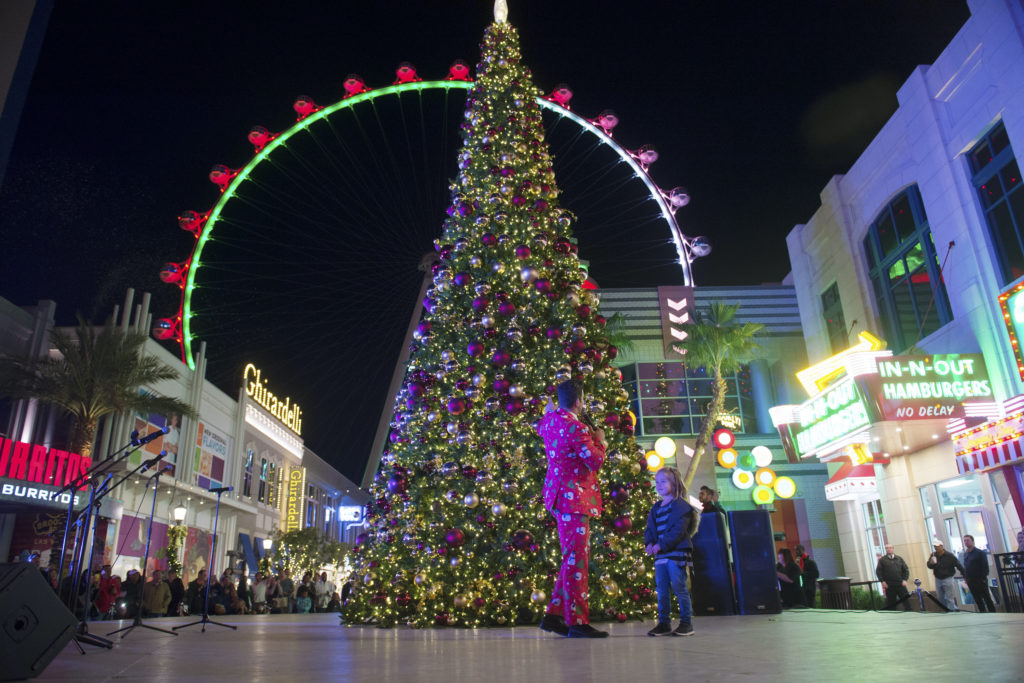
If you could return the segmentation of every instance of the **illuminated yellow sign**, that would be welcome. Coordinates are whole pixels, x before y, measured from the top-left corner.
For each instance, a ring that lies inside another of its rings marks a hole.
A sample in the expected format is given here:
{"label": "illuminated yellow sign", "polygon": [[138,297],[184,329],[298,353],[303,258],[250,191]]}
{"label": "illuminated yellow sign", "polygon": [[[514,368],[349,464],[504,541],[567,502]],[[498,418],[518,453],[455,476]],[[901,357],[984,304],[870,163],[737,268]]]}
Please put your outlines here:
{"label": "illuminated yellow sign", "polygon": [[302,412],[298,404],[292,404],[289,396],[282,400],[267,389],[266,380],[261,378],[261,370],[250,363],[244,368],[243,379],[247,395],[264,408],[272,415],[297,434],[301,436],[302,418]]}
{"label": "illuminated yellow sign", "polygon": [[301,467],[290,466],[285,484],[287,493],[284,497],[283,514],[283,531],[291,531],[303,529],[303,521],[305,498],[305,468]]}
{"label": "illuminated yellow sign", "polygon": [[843,351],[825,360],[797,373],[797,377],[810,396],[817,394],[838,378],[845,370],[845,362],[851,354],[869,351],[879,351],[885,348],[885,342],[865,331],[859,333],[859,339],[858,343]]}

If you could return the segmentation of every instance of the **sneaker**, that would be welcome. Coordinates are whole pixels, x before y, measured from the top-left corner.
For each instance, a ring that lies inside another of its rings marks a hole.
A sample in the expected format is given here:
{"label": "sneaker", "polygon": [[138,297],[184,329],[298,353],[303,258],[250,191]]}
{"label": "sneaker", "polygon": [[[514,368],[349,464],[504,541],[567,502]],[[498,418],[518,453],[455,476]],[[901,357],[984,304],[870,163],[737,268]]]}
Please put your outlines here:
{"label": "sneaker", "polygon": [[541,630],[553,633],[562,636],[568,636],[570,628],[564,623],[563,618],[553,614],[545,614],[539,625]]}
{"label": "sneaker", "polygon": [[609,632],[600,631],[595,629],[589,624],[576,624],[568,628],[568,637],[573,638],[604,638],[609,636]]}
{"label": "sneaker", "polygon": [[690,636],[694,635],[694,630],[692,624],[689,622],[685,622],[681,621],[679,625],[672,633],[675,636]]}
{"label": "sneaker", "polygon": [[653,629],[648,632],[648,636],[652,636],[652,637],[669,635],[673,633],[672,629],[669,623],[665,622],[659,622]]}

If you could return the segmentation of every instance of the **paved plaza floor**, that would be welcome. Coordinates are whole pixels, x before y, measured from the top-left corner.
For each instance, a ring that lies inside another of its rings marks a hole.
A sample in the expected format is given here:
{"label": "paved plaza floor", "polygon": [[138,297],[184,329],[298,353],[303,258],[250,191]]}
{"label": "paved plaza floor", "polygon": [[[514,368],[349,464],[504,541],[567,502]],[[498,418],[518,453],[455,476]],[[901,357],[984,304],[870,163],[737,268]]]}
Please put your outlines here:
{"label": "paved plaza floor", "polygon": [[[138,627],[108,650],[87,646],[84,657],[69,643],[37,680],[50,681],[337,681],[524,681],[675,681],[679,680],[834,681],[1024,681],[1024,614],[853,612],[802,610],[767,616],[704,617],[696,619],[694,637],[647,637],[653,622],[597,625],[611,631],[611,638],[601,640],[567,639],[540,632],[536,627],[499,628],[478,630],[342,627],[334,614],[216,617],[239,628],[235,630],[209,625],[203,633],[198,626],[185,629],[176,637]],[[90,631],[100,636],[118,627],[118,622],[92,623]],[[189,621],[183,617],[145,622],[166,628]]]}

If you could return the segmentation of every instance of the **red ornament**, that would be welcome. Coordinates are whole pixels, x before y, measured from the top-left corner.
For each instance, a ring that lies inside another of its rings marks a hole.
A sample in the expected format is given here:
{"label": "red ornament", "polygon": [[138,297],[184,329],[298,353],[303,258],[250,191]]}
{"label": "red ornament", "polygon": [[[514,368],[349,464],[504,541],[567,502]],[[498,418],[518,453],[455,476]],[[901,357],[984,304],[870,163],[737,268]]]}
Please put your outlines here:
{"label": "red ornament", "polygon": [[505,349],[499,349],[492,355],[492,363],[497,366],[501,367],[507,365],[511,360],[511,356]]}
{"label": "red ornament", "polygon": [[461,546],[465,541],[465,535],[463,531],[457,528],[455,528],[447,531],[445,538],[447,544],[454,547]]}
{"label": "red ornament", "polygon": [[465,412],[467,405],[465,400],[461,398],[453,398],[448,401],[447,406],[448,412],[453,415],[459,415]]}
{"label": "red ornament", "polygon": [[[533,535],[527,530],[521,529],[514,532],[512,539],[512,545],[519,550],[528,550],[533,543]],[[509,576],[512,576],[512,570],[509,571]]]}
{"label": "red ornament", "polygon": [[467,346],[467,354],[472,357],[478,357],[482,355],[484,351],[484,346],[481,342],[477,341],[471,341]]}
{"label": "red ornament", "polygon": [[531,251],[529,247],[525,245],[518,245],[515,251],[516,256],[520,259],[526,259],[530,257]]}
{"label": "red ornament", "polygon": [[613,523],[616,529],[620,531],[629,531],[632,527],[631,520],[628,515],[623,515],[616,518]]}

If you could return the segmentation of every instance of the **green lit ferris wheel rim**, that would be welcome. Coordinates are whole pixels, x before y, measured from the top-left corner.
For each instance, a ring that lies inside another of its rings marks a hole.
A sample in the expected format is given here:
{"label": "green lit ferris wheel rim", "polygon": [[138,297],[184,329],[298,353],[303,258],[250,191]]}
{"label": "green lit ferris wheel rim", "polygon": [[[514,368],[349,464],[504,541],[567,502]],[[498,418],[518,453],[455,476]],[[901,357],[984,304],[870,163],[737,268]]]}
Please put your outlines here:
{"label": "green lit ferris wheel rim", "polygon": [[[181,333],[182,355],[190,369],[196,369],[192,346],[193,336],[191,328],[192,308],[191,299],[196,287],[196,275],[201,265],[201,256],[225,205],[231,201],[255,168],[292,137],[306,130],[313,124],[337,112],[380,97],[437,89],[467,91],[473,87],[474,81],[448,80],[432,80],[411,82],[373,89],[344,99],[313,112],[273,138],[243,167],[226,187],[210,212],[198,237],[190,259],[181,304]],[[685,285],[693,285],[684,239],[665,195],[633,155],[619,144],[601,127],[557,103],[538,96],[536,100],[540,107],[568,119],[596,137],[601,142],[612,148],[633,171],[636,177],[644,183],[668,225],[677,250]]]}

